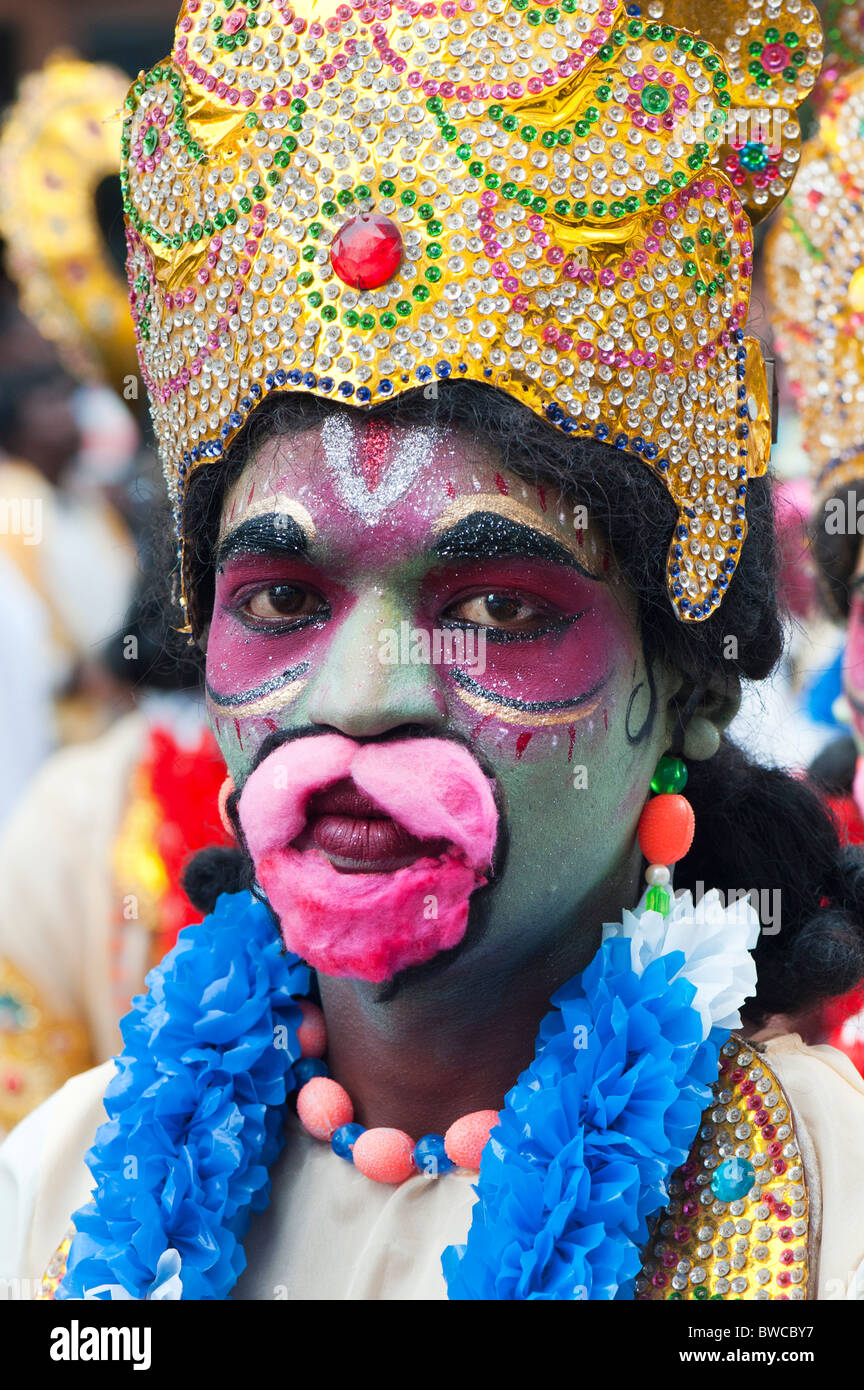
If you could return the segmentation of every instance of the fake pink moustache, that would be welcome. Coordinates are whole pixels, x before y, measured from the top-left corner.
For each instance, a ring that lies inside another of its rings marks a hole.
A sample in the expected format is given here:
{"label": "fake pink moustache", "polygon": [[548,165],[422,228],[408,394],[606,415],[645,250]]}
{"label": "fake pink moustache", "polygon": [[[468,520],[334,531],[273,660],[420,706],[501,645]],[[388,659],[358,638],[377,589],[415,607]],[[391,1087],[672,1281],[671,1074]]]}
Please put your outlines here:
{"label": "fake pink moustache", "polygon": [[[458,944],[465,934],[471,892],[486,883],[497,836],[497,812],[490,784],[471,755],[461,746],[444,739],[418,738],[363,745],[336,733],[302,738],[281,745],[250,775],[239,799],[239,817],[258,879],[280,921],[285,944],[323,973],[380,981]],[[417,845],[417,858],[403,867],[371,873],[340,871],[306,833],[310,800],[334,785],[348,783]]]}

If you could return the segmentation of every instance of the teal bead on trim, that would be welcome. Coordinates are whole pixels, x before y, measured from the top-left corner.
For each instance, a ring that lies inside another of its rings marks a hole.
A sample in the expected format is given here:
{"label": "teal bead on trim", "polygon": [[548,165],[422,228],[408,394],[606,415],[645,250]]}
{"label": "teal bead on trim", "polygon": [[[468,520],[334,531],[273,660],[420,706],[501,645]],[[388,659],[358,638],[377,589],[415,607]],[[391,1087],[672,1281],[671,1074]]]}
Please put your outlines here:
{"label": "teal bead on trim", "polygon": [[680,793],[687,784],[688,774],[686,765],[682,759],[664,754],[659,760],[653,777],[650,784],[651,790],[656,794]]}
{"label": "teal bead on trim", "polygon": [[745,1158],[730,1158],[721,1163],[715,1170],[711,1182],[711,1189],[717,1199],[723,1202],[730,1202],[740,1200],[748,1194],[756,1179],[756,1171],[753,1164]]}

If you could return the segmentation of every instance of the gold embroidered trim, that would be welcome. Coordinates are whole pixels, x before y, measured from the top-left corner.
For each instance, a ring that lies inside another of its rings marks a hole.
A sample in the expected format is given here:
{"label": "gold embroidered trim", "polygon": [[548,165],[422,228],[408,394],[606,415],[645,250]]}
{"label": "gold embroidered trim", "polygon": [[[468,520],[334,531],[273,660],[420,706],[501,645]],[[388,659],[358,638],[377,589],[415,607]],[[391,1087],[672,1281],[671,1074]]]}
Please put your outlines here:
{"label": "gold embroidered trim", "polygon": [[71,1225],[65,1237],[52,1256],[45,1271],[39,1291],[34,1296],[35,1301],[49,1301],[55,1299],[57,1289],[65,1274],[69,1251],[76,1230]]}
{"label": "gold embroidered trim", "polygon": [[8,959],[0,957],[0,1131],[11,1129],[33,1109],[74,1075],[89,1068],[91,1059],[87,1030],[79,1020],[54,1016],[46,1008],[38,989]]}
{"label": "gold embroidered trim", "polygon": [[[734,1036],[722,1049],[714,1102],[704,1111],[700,1129],[688,1159],[670,1183],[670,1201],[658,1220],[644,1256],[641,1276],[636,1282],[636,1299],[656,1301],[721,1299],[736,1300],[802,1300],[808,1298],[808,1244],[810,1209],[805,1171],[795,1135],[791,1108],[782,1087],[758,1047]],[[756,1171],[753,1186],[741,1200],[719,1201],[711,1187],[713,1172],[728,1158],[748,1159]]]}

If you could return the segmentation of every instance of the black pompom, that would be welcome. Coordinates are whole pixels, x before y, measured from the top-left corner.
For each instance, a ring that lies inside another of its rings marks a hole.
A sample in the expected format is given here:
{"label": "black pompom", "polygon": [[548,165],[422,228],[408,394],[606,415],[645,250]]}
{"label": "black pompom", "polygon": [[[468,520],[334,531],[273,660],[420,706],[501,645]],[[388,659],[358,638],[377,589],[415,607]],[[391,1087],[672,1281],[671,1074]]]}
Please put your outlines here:
{"label": "black pompom", "polygon": [[243,852],[235,848],[210,847],[198,852],[185,865],[181,875],[181,885],[192,904],[202,913],[208,914],[214,910],[218,897],[223,893],[235,893],[250,888],[254,877],[251,862]]}
{"label": "black pompom", "polygon": [[833,741],[819,753],[810,766],[808,775],[820,791],[829,795],[842,795],[851,792],[857,761],[857,752],[854,740],[851,736],[843,735]]}

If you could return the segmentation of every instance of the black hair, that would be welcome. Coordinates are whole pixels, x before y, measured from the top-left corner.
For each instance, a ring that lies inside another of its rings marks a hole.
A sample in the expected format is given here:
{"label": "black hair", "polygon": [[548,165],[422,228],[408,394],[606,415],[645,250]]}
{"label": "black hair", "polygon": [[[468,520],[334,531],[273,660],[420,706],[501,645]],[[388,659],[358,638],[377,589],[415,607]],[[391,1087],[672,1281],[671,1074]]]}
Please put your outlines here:
{"label": "black hair", "polygon": [[851,508],[857,523],[859,501],[864,501],[864,478],[839,489],[829,497],[825,498],[814,514],[810,530],[811,547],[816,565],[821,596],[829,615],[845,623],[849,617],[853,588],[853,578],[863,537],[854,527],[828,525],[833,513],[847,513],[851,498]]}
{"label": "black hair", "polygon": [[168,508],[156,507],[152,512],[147,532],[139,538],[139,574],[134,593],[120,628],[106,641],[100,654],[104,665],[118,682],[131,686],[133,690],[184,691],[201,689],[205,661],[200,646],[191,642],[172,620],[171,580],[170,571],[174,548],[173,535]]}
{"label": "black hair", "polygon": [[[664,485],[638,458],[595,441],[563,434],[507,395],[476,383],[441,384],[430,398],[416,391],[361,414],[406,423],[435,421],[489,441],[506,469],[549,486],[560,486],[575,503],[583,503],[608,536],[618,569],[638,597],[642,640],[648,667],[664,662],[686,678],[678,698],[684,722],[706,686],[734,693],[742,680],[760,680],[769,674],[783,650],[783,629],[776,599],[777,556],[770,477],[750,480],[747,502],[749,536],[721,607],[701,623],[683,623],[674,614],[666,587],[666,562],[677,511]],[[754,1024],[775,1013],[795,1013],[850,988],[864,976],[864,860],[854,851],[841,849],[834,824],[815,789],[779,770],[763,768],[724,736],[717,756],[702,763],[690,761],[687,795],[695,811],[696,831],[692,849],[675,868],[676,887],[781,893],[780,931],[763,930],[755,953],[759,976],[757,995],[746,1011]],[[190,479],[185,507],[186,573],[193,627],[203,629],[212,603],[214,548],[224,492],[267,439],[309,427],[334,407],[331,403],[307,396],[276,394],[259,406],[223,461],[202,466]]]}
{"label": "black hair", "polygon": [[246,854],[232,847],[213,846],[204,849],[193,855],[183,868],[181,875],[181,887],[196,908],[204,914],[212,913],[220,894],[238,892],[252,887],[254,880],[254,871],[251,861]]}
{"label": "black hair", "polygon": [[[848,622],[854,588],[854,579],[862,537],[854,527],[828,525],[833,512],[848,515],[850,507],[857,524],[859,500],[864,500],[864,478],[838,489],[823,501],[815,511],[810,524],[809,537],[816,568],[819,593],[828,616],[844,624]],[[857,751],[852,736],[844,735],[833,742],[814,759],[808,771],[811,780],[825,793],[831,795],[851,795],[857,759]]]}
{"label": "black hair", "polygon": [[197,690],[201,688],[203,672],[203,655],[198,645],[190,645],[185,635],[177,630],[170,620],[165,593],[160,593],[149,576],[145,576],[138,584],[122,625],[105,643],[100,654],[103,663],[114,679],[138,692],[145,690],[168,692]]}
{"label": "black hair", "polygon": [[826,796],[837,796],[848,795],[852,789],[857,763],[857,749],[854,738],[847,734],[842,734],[823,748],[810,764],[808,775],[812,783]]}

